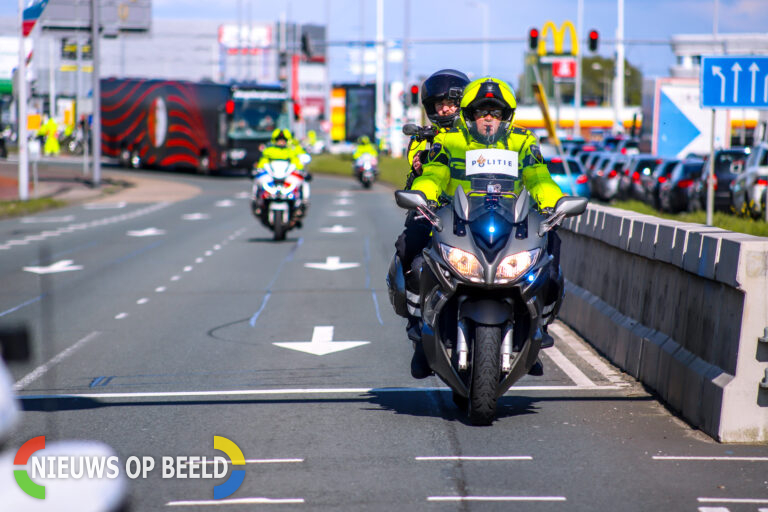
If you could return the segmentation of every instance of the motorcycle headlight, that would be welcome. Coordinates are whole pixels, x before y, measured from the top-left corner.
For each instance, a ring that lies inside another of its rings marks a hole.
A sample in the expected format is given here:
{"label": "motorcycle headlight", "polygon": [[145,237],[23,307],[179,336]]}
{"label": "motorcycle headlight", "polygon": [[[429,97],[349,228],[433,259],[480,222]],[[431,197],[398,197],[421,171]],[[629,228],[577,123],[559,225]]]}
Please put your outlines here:
{"label": "motorcycle headlight", "polygon": [[496,272],[494,283],[505,283],[515,280],[527,271],[537,259],[540,249],[533,249],[533,250],[517,253],[504,258],[498,266]]}
{"label": "motorcycle headlight", "polygon": [[483,282],[483,269],[477,257],[466,251],[443,244],[441,244],[441,248],[443,257],[454,270],[464,277],[474,282]]}

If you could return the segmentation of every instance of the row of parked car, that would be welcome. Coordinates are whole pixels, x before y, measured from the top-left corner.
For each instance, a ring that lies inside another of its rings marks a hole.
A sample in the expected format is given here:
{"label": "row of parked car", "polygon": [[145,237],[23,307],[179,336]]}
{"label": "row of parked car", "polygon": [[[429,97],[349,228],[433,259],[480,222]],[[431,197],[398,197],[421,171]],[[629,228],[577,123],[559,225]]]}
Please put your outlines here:
{"label": "row of parked car", "polygon": [[[690,155],[684,159],[664,158],[639,151],[638,142],[631,139],[612,139],[599,145],[588,144],[581,141],[563,143],[564,156],[546,158],[546,162],[553,177],[564,192],[605,201],[635,199],[648,204],[659,210],[673,213],[705,209],[707,199],[708,155]],[[757,218],[765,216],[766,194],[768,187],[768,141],[752,147],[737,147],[715,151],[714,159],[715,186],[714,209]]]}

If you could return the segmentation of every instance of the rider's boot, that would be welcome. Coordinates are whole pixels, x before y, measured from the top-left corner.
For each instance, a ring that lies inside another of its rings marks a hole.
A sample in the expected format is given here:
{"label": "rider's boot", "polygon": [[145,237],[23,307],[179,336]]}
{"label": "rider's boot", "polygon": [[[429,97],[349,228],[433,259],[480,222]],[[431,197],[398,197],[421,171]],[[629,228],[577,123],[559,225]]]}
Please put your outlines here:
{"label": "rider's boot", "polygon": [[411,374],[414,379],[423,379],[430,376],[432,372],[423,349],[422,341],[419,341],[414,343],[414,353],[411,360]]}

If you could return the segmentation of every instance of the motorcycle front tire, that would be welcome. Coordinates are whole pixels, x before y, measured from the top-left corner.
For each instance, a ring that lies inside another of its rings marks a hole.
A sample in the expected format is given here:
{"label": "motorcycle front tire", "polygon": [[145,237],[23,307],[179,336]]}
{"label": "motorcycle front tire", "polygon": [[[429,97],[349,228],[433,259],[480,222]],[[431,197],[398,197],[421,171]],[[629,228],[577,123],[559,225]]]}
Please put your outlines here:
{"label": "motorcycle front tire", "polygon": [[474,425],[490,425],[494,420],[496,416],[497,400],[496,393],[500,377],[500,361],[501,327],[478,325],[475,330],[472,369],[469,398],[469,420]]}

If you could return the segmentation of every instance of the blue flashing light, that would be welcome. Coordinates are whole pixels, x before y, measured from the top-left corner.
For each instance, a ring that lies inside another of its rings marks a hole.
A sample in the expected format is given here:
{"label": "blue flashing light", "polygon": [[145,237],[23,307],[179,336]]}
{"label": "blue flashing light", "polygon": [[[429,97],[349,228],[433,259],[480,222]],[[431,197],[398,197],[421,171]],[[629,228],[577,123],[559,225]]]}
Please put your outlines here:
{"label": "blue flashing light", "polygon": [[533,274],[529,274],[527,277],[527,281],[530,283],[534,282],[535,280],[535,275]]}
{"label": "blue flashing light", "polygon": [[495,228],[492,224],[489,228],[489,232],[491,233],[495,233]]}

